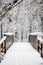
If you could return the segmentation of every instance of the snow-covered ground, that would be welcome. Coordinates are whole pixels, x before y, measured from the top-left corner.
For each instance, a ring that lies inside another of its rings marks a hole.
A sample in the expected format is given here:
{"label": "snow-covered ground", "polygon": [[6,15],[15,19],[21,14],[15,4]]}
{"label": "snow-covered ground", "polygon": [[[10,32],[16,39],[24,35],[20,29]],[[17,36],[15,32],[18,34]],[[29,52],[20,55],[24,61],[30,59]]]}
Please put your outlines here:
{"label": "snow-covered ground", "polygon": [[14,43],[7,52],[4,59],[0,64],[1,65],[43,65],[43,59],[41,58],[39,53],[32,47],[30,43],[24,42],[23,43],[21,42],[17,43],[19,42],[15,43]]}

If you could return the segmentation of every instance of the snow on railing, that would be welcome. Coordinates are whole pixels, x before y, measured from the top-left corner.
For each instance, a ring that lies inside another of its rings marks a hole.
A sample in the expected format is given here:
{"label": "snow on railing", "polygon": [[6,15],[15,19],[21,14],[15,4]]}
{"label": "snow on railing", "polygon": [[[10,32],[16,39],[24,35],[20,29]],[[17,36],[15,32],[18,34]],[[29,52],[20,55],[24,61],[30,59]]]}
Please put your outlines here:
{"label": "snow on railing", "polygon": [[0,41],[0,64],[1,62],[4,58],[4,56],[6,52],[6,36],[4,36]]}

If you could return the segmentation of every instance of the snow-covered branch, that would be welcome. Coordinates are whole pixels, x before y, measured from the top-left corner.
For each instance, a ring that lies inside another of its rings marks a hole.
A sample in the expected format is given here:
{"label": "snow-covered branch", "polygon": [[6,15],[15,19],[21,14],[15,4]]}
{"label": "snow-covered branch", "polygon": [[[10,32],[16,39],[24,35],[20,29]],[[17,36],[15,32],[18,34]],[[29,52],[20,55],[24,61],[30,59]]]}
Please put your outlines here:
{"label": "snow-covered branch", "polygon": [[8,11],[9,11],[16,6],[22,2],[24,0],[17,1],[19,0],[15,0],[11,3],[7,3],[0,11],[0,19],[1,21],[3,17],[4,19],[4,17]]}

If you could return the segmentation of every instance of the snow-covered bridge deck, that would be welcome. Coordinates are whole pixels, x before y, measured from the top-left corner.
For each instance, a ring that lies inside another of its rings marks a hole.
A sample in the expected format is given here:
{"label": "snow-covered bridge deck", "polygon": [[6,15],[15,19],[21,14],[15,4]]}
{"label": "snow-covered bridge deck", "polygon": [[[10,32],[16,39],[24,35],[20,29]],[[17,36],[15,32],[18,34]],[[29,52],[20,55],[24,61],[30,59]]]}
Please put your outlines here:
{"label": "snow-covered bridge deck", "polygon": [[16,42],[18,43],[14,43],[9,49],[6,54],[4,59],[0,64],[1,65],[43,65],[43,59],[41,58],[39,53],[32,47],[30,43],[25,42],[21,43],[23,42]]}

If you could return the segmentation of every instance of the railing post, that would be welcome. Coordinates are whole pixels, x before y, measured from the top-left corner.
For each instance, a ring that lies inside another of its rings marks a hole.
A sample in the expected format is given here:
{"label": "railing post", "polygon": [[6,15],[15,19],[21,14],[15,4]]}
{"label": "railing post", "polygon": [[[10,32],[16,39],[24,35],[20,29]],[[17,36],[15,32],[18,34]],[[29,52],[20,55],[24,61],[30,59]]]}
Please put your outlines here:
{"label": "railing post", "polygon": [[39,51],[39,39],[38,41],[38,53]]}

